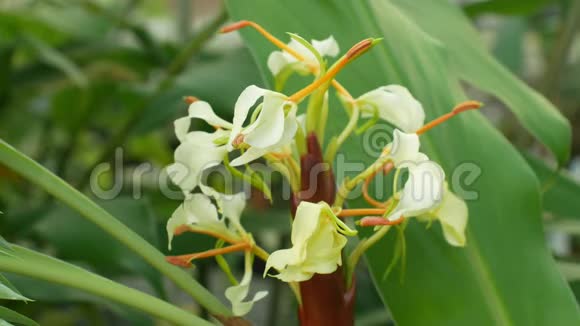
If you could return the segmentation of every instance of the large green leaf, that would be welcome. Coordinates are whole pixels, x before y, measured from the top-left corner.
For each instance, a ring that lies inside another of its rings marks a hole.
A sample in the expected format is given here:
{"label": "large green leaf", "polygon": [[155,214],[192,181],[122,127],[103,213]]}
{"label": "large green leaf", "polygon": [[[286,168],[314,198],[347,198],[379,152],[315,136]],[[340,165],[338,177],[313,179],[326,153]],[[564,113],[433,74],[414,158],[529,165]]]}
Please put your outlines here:
{"label": "large green leaf", "polygon": [[395,0],[396,6],[425,32],[439,41],[448,49],[447,53],[450,66],[457,74],[458,78],[466,81],[486,92],[494,95],[506,104],[509,109],[513,112],[525,128],[547,147],[556,157],[560,164],[564,164],[569,158],[571,135],[571,129],[568,122],[557,110],[554,106],[538,93],[534,91],[497,62],[493,58],[486,50],[476,31],[462,14],[460,10],[445,1],[407,1]]}
{"label": "large green leaf", "polygon": [[[573,297],[544,244],[540,215],[541,209],[538,183],[532,171],[516,150],[478,113],[469,112],[428,133],[422,141],[423,149],[434,159],[442,163],[449,176],[462,163],[468,163],[483,173],[469,189],[479,196],[468,201],[470,216],[466,248],[452,248],[444,242],[439,225],[427,230],[424,225],[411,221],[406,229],[407,263],[402,282],[397,269],[384,281],[383,276],[393,254],[395,235],[390,234],[367,254],[367,260],[379,290],[399,325],[483,325],[574,324],[580,322],[580,316]],[[424,104],[429,120],[449,111],[456,103],[465,99],[458,82],[465,78],[487,91],[491,86],[508,88],[494,93],[503,99],[534,134],[551,148],[561,162],[568,156],[569,128],[553,107],[510,74],[483,51],[474,32],[457,10],[443,1],[408,1],[395,3],[388,1],[311,1],[275,2],[263,0],[243,1],[227,1],[233,18],[255,20],[280,37],[287,31],[300,33],[303,37],[320,39],[332,33],[344,50],[361,39],[368,37],[384,37],[384,42],[339,74],[338,79],[357,96],[363,92],[384,84],[399,83],[409,88]],[[268,55],[274,48],[252,31],[242,31],[244,37],[263,71],[267,73],[266,60]],[[372,161],[360,139],[351,139],[344,151],[346,162]],[[334,133],[345,125],[345,116],[335,104],[331,103],[332,117],[329,121],[329,131]],[[448,24],[453,37],[438,40],[438,32]],[[420,16],[428,13],[433,16],[420,18],[428,21],[417,25]],[[341,175],[343,167],[336,166],[337,175]],[[461,196],[467,195],[460,189],[454,188]],[[459,48],[456,42],[468,48]],[[456,51],[468,51],[465,55]]]}
{"label": "large green leaf", "polygon": [[81,268],[19,246],[14,246],[16,257],[0,256],[0,271],[9,272],[82,290],[117,302],[124,305],[141,310],[154,316],[181,325],[210,325],[212,324],[188,312],[159,299],[87,271]]}

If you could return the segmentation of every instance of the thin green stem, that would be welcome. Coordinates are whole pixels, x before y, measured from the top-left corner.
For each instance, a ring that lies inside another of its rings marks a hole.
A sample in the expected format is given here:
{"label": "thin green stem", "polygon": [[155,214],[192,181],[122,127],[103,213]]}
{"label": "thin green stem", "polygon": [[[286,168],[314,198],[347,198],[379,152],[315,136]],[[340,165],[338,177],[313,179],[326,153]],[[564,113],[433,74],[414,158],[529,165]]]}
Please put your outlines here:
{"label": "thin green stem", "polygon": [[563,12],[568,14],[565,17],[565,21],[560,32],[554,49],[550,56],[545,75],[543,84],[544,94],[550,99],[554,101],[555,100],[559,85],[559,79],[561,75],[562,68],[566,61],[570,49],[575,38],[576,32],[580,25],[580,1],[572,1],[569,10]]}
{"label": "thin green stem", "polygon": [[389,230],[390,230],[391,226],[383,226],[381,228],[368,238],[362,239],[352,252],[348,260],[348,267],[346,271],[347,288],[350,288],[352,280],[352,276],[357,265],[359,261],[362,256],[369,248],[375,244],[386,235]]}
{"label": "thin green stem", "polygon": [[0,271],[21,275],[81,290],[145,312],[151,315],[178,325],[214,325],[197,316],[159,299],[134,289],[128,287],[82,269],[76,266],[55,259],[19,246],[13,246],[16,257],[0,255]]}
{"label": "thin green stem", "polygon": [[385,155],[380,157],[370,166],[358,175],[351,179],[345,179],[338,190],[337,194],[333,207],[342,207],[348,195],[359,183],[364,182],[365,179],[380,169],[388,162],[392,159],[389,155]]}
{"label": "thin green stem", "polygon": [[193,297],[200,304],[216,315],[231,316],[231,312],[214,296],[197,282],[186,272],[166,262],[163,254],[136,233],[80,192],[39,164],[18,151],[2,140],[0,140],[0,163],[6,166],[46,191],[76,211],[82,216],[102,229],[141,257],[151,265],[165,275],[181,288]]}

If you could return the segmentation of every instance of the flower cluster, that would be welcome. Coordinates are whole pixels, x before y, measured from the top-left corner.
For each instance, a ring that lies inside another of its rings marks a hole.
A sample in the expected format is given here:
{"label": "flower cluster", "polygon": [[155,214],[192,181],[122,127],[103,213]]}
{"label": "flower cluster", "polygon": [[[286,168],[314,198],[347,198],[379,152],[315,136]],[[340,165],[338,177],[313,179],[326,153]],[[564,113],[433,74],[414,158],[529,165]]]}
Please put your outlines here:
{"label": "flower cluster", "polygon": [[[227,32],[248,26],[254,28],[281,49],[270,54],[267,64],[275,80],[275,91],[250,85],[241,93],[234,106],[232,123],[219,117],[207,102],[196,100],[190,104],[187,116],[175,120],[175,134],[180,143],[175,152],[175,163],[167,167],[167,173],[184,194],[184,201],[166,223],[170,246],[174,235],[189,232],[208,234],[219,240],[216,248],[200,253],[167,257],[170,263],[188,267],[194,260],[209,257],[220,257],[224,254],[243,251],[245,255],[245,274],[239,283],[231,274],[224,259],[219,263],[234,284],[225,291],[236,315],[243,315],[250,310],[254,302],[267,294],[262,290],[247,300],[252,273],[252,262],[255,256],[266,261],[264,275],[270,275],[290,284],[299,298],[295,282],[307,281],[317,274],[330,274],[345,264],[348,285],[359,256],[394,226],[402,227],[414,216],[420,221],[440,221],[444,237],[451,246],[464,246],[468,212],[466,204],[447,187],[443,168],[421,151],[421,135],[438,124],[463,111],[480,107],[478,102],[461,103],[448,114],[427,124],[423,105],[402,85],[381,86],[355,98],[335,79],[338,72],[378,43],[378,39],[366,39],[355,45],[328,68],[327,59],[339,55],[339,46],[332,36],[324,40],[308,42],[299,36],[291,33],[291,43],[285,44],[253,22],[243,21],[227,27],[222,31]],[[245,230],[240,219],[245,206],[245,193],[223,193],[211,187],[203,178],[208,169],[223,164],[232,174],[267,194],[271,191],[248,164],[262,158],[289,179],[296,200],[291,232],[291,248],[278,250],[269,254],[256,244],[252,235]],[[393,126],[393,142],[386,146],[377,160],[354,178],[344,180],[333,198],[318,201],[303,195],[306,180],[300,180],[309,165],[299,164],[307,156],[314,161],[331,165],[340,146],[357,130],[361,132],[381,120]],[[317,145],[328,116],[330,88],[335,89],[339,99],[350,118],[343,131],[329,142],[324,155],[314,153],[307,143],[313,139]],[[368,193],[368,185],[380,171],[395,173],[391,197],[385,201],[378,200]],[[344,262],[347,237],[358,234],[342,220],[354,216],[363,217],[356,222],[360,227],[373,226],[375,233],[360,243]],[[286,81],[294,74],[315,76],[315,80],[294,94],[284,95],[283,90]],[[360,185],[370,207],[344,209],[344,201],[349,192]],[[212,132],[190,131],[192,119],[200,119],[216,130]],[[305,114],[297,117],[301,104],[308,97]],[[406,179],[400,188],[402,172],[406,170]]]}

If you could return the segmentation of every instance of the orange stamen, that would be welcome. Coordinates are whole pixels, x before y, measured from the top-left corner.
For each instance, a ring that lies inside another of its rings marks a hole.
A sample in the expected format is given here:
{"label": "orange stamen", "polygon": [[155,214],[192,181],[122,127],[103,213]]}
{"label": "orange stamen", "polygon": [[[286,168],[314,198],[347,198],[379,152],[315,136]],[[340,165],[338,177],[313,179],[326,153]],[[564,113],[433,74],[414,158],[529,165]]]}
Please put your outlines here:
{"label": "orange stamen", "polygon": [[213,257],[233,252],[249,250],[251,247],[250,243],[245,242],[237,244],[226,247],[213,249],[198,253],[184,255],[174,256],[167,256],[166,261],[174,265],[185,267],[189,267],[192,260]]}
{"label": "orange stamen", "polygon": [[[279,48],[285,51],[291,55],[298,60],[303,62],[307,59],[291,48],[285,43],[280,40],[267,31],[261,26],[255,22],[244,20],[224,27],[221,30],[222,33],[226,33],[234,31],[246,27],[251,27],[256,30],[272,43]],[[337,90],[337,92],[343,95],[349,99],[354,100],[351,94],[337,81],[333,79],[332,83],[333,87]],[[317,67],[309,66],[311,72],[317,74]]]}
{"label": "orange stamen", "polygon": [[374,226],[395,225],[397,225],[403,222],[405,218],[402,216],[396,220],[392,221],[389,220],[385,218],[377,216],[369,216],[360,220],[358,224],[363,227]]}
{"label": "orange stamen", "polygon": [[332,79],[349,63],[372,47],[374,43],[373,39],[366,39],[356,44],[333,66],[329,69],[327,73],[320,78],[316,80],[312,83],[289,97],[289,101],[290,100],[297,103],[304,98],[317,89],[322,85]]}
{"label": "orange stamen", "polygon": [[362,190],[363,196],[367,202],[368,203],[375,207],[380,208],[386,208],[387,206],[385,203],[377,201],[376,199],[371,196],[368,192],[368,187],[370,183],[374,178],[379,171],[383,171],[384,174],[388,174],[393,168],[394,166],[392,162],[388,162],[383,168],[379,169],[365,179],[365,182],[363,183]]}
{"label": "orange stamen", "polygon": [[342,217],[349,217],[367,215],[380,215],[384,214],[386,210],[383,208],[362,208],[360,209],[343,209],[339,212],[337,216]]}
{"label": "orange stamen", "polygon": [[420,135],[431,129],[436,126],[448,120],[454,116],[458,114],[469,110],[476,109],[480,108],[483,104],[477,101],[467,101],[462,103],[461,103],[454,107],[452,111],[426,124],[418,130],[416,132],[417,135]]}
{"label": "orange stamen", "polygon": [[200,100],[196,97],[192,96],[185,96],[184,95],[183,100],[186,104],[191,105],[191,104],[196,102]]}
{"label": "orange stamen", "polygon": [[265,37],[269,41],[278,47],[282,49],[290,54],[300,61],[305,61],[305,58],[286,44],[275,37],[258,24],[251,21],[243,20],[224,27],[219,31],[222,33],[226,33],[238,30],[245,27],[252,27]]}
{"label": "orange stamen", "polygon": [[206,230],[193,229],[190,227],[186,225],[181,225],[175,229],[174,234],[176,236],[180,235],[186,232],[190,232],[195,233],[208,235],[217,239],[220,239],[232,244],[235,244],[239,242],[235,240],[225,236],[221,234]]}

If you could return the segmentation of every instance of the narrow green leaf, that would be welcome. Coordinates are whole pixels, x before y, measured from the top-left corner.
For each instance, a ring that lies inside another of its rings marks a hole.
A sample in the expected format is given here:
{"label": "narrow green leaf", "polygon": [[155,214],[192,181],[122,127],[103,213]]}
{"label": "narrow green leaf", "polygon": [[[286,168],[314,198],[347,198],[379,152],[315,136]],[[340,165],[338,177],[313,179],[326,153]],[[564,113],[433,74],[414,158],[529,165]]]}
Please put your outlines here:
{"label": "narrow green leaf", "polygon": [[14,246],[15,252],[19,259],[0,255],[0,271],[16,274],[42,280],[85,291],[143,311],[161,319],[169,321],[179,325],[212,325],[212,324],[184,310],[152,296],[87,271],[79,267],[33,251],[19,246]]}
{"label": "narrow green leaf", "polygon": [[26,326],[38,326],[40,325],[33,320],[25,316],[7,308],[3,307],[0,306],[0,321],[3,321],[7,323],[7,325],[11,325],[10,322],[11,322]]}
{"label": "narrow green leaf", "polygon": [[567,218],[580,219],[580,188],[580,184],[574,180],[566,171],[562,170],[558,171],[550,167],[542,161],[530,155],[525,155],[526,159],[536,174],[540,181],[542,189],[543,206],[545,211],[549,212],[560,218]]}
{"label": "narrow green leaf", "polygon": [[5,278],[1,273],[0,276],[0,299],[15,300],[28,301],[32,301],[32,300],[24,296],[11,284],[9,280]]}
{"label": "narrow green leaf", "polygon": [[63,54],[46,43],[36,38],[30,36],[25,39],[29,45],[37,51],[42,60],[60,70],[75,84],[79,87],[84,88],[88,82],[87,78],[77,65]]}
{"label": "narrow green leaf", "polygon": [[102,229],[135,253],[139,255],[152,266],[158,270],[194,298],[203,306],[215,315],[231,316],[230,310],[221,303],[218,299],[183,270],[166,262],[164,255],[158,250],[145,240],[87,197],[39,164],[15,149],[0,139],[0,163],[42,188],[70,207],[79,212],[82,216]]}

